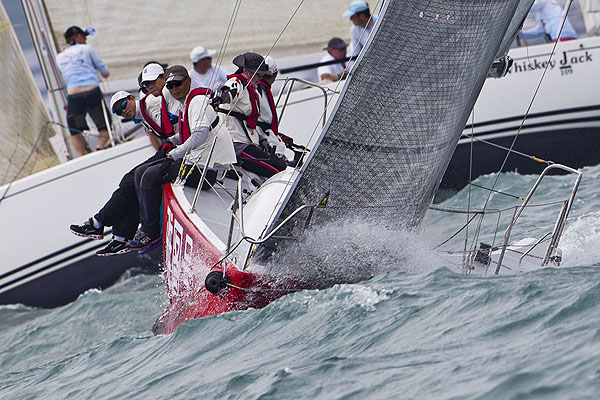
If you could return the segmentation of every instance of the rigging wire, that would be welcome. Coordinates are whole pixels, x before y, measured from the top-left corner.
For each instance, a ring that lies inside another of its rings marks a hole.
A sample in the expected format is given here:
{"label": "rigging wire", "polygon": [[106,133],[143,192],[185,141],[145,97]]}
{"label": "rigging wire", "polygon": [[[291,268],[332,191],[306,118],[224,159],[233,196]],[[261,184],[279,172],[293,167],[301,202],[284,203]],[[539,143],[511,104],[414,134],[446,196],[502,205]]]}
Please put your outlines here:
{"label": "rigging wire", "polygon": [[[527,109],[509,149],[512,150],[521,131],[536,98],[542,83],[544,79],[550,63],[548,62],[545,67],[539,81],[532,98],[527,108]],[[551,53],[549,56],[548,61],[550,61],[554,54],[567,17],[568,12],[572,3],[572,0],[568,0],[569,2],[568,6],[566,6],[566,11],[562,19],[557,39],[554,43]],[[507,152],[507,154],[499,170],[496,174],[492,187],[493,190],[496,184],[503,169],[511,152]],[[491,196],[491,192],[487,196],[483,209],[487,206]]]}
{"label": "rigging wire", "polygon": [[44,123],[30,151],[18,172],[15,174],[14,178],[10,181],[5,190],[0,197],[0,204],[1,204],[13,184],[24,169],[35,151],[40,141],[47,129],[47,127],[54,122],[50,121],[45,123]]}
{"label": "rigging wire", "polygon": [[523,197],[514,195],[497,190],[485,187],[471,182],[469,185],[469,186],[473,186],[497,193],[503,195],[519,200],[524,200],[524,198]]}
{"label": "rigging wire", "polygon": [[532,160],[537,162],[544,163],[548,165],[554,164],[554,162],[550,160],[545,160],[534,155],[530,155],[510,148],[497,144],[487,140],[475,137],[473,133],[471,135],[467,135],[463,133],[462,136],[465,136],[486,144],[492,146],[499,148],[508,152],[516,154]]}
{"label": "rigging wire", "polygon": [[[322,120],[325,121],[327,116],[327,107],[323,111],[307,141],[307,145],[303,150],[300,160],[304,160],[309,151],[308,144],[312,142],[318,130]],[[274,223],[274,217],[276,213],[281,213],[284,207],[281,207],[273,209],[268,219]],[[373,9],[378,9],[383,10],[384,0],[378,0]],[[339,93],[339,87],[342,83],[342,78],[336,82],[333,93]],[[283,202],[283,198],[287,193],[291,193],[291,191],[284,191],[279,195],[278,204]],[[351,78],[349,69],[351,66],[349,62],[344,70],[347,75],[347,81]],[[302,166],[296,166],[295,168],[300,174],[303,168],[307,163],[303,161]],[[286,184],[289,186],[292,183],[293,173],[288,179]],[[363,30],[359,39],[359,43],[362,38],[366,31],[367,30]],[[264,235],[269,226],[266,226],[261,235]],[[372,14],[369,21],[373,21],[373,15]],[[325,128],[320,131],[322,136]],[[365,51],[364,47],[361,52],[361,53]],[[299,178],[295,179],[297,183]],[[359,55],[355,57],[358,59]],[[302,4],[305,0],[302,0]],[[295,14],[297,10],[293,13]]]}

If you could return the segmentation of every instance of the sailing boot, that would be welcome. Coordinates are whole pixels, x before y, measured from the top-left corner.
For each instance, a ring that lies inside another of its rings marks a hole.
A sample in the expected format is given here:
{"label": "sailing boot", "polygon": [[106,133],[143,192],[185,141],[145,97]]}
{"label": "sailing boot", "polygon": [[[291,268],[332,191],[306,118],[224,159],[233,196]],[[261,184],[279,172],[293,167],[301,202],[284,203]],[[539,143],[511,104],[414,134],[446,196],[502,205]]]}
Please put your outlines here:
{"label": "sailing boot", "polygon": [[78,236],[82,237],[86,237],[94,239],[104,239],[104,226],[100,226],[99,228],[95,228],[91,217],[89,220],[80,225],[70,225],[70,229],[72,233]]}
{"label": "sailing boot", "polygon": [[145,233],[139,228],[134,237],[127,245],[130,250],[134,250],[142,253],[147,252],[148,249],[157,247],[157,244],[161,242],[161,234],[159,233],[156,235],[149,235]]}
{"label": "sailing boot", "polygon": [[133,250],[127,247],[127,242],[121,241],[113,237],[106,247],[96,252],[97,256],[108,256],[128,253]]}

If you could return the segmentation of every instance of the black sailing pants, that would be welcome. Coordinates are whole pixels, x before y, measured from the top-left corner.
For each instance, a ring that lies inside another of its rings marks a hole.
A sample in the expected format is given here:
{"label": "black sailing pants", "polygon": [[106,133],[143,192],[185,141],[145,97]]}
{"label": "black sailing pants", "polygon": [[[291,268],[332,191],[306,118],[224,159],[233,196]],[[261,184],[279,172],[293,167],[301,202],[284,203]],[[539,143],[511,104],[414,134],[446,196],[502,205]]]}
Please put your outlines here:
{"label": "black sailing pants", "polygon": [[140,215],[138,198],[135,187],[135,175],[136,171],[142,171],[157,160],[164,160],[164,152],[159,150],[151,157],[145,161],[139,164],[122,177],[118,188],[112,195],[109,200],[95,216],[98,221],[105,226],[112,226],[114,235],[123,237],[129,240],[133,238],[139,224]]}

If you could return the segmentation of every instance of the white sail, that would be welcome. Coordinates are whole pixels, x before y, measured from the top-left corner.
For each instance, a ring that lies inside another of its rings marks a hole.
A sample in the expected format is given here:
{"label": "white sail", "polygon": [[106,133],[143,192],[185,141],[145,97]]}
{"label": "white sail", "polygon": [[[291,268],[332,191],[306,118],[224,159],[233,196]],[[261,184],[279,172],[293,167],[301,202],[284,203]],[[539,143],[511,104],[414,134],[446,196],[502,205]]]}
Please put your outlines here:
{"label": "white sail", "polygon": [[[111,80],[136,78],[143,64],[150,60],[192,66],[189,57],[191,49],[199,45],[220,50],[237,2],[232,0],[184,0],[171,2],[132,0],[117,2],[104,0],[86,1],[62,0],[45,0],[49,17],[52,22],[56,43],[63,49],[66,45],[62,34],[72,24],[84,28],[93,26],[97,33],[96,37],[89,37],[88,42],[95,48],[111,70]],[[333,35],[349,39],[350,21],[342,16],[351,0],[280,0],[266,2],[252,1],[242,1],[236,18],[234,27],[224,52],[223,65],[229,67],[235,55],[251,50],[263,54],[269,50],[300,4],[298,11],[273,50],[272,55],[278,57],[321,51]]]}
{"label": "white sail", "polygon": [[[2,102],[0,109],[0,186],[60,163],[49,141],[56,133],[38,89],[33,78],[4,7],[0,2],[0,69],[3,78],[0,87],[0,98]],[[6,190],[0,190],[0,200],[3,196]]]}

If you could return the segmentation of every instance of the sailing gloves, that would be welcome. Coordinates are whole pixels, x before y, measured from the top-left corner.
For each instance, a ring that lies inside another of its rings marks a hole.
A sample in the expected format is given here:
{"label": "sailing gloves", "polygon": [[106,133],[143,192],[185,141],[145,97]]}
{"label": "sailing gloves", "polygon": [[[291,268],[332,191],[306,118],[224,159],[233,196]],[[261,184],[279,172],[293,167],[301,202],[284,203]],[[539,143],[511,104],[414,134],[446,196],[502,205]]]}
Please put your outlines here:
{"label": "sailing gloves", "polygon": [[158,151],[160,152],[163,157],[166,157],[167,153],[171,151],[174,147],[174,144],[169,141],[167,141],[163,144],[162,144]]}

